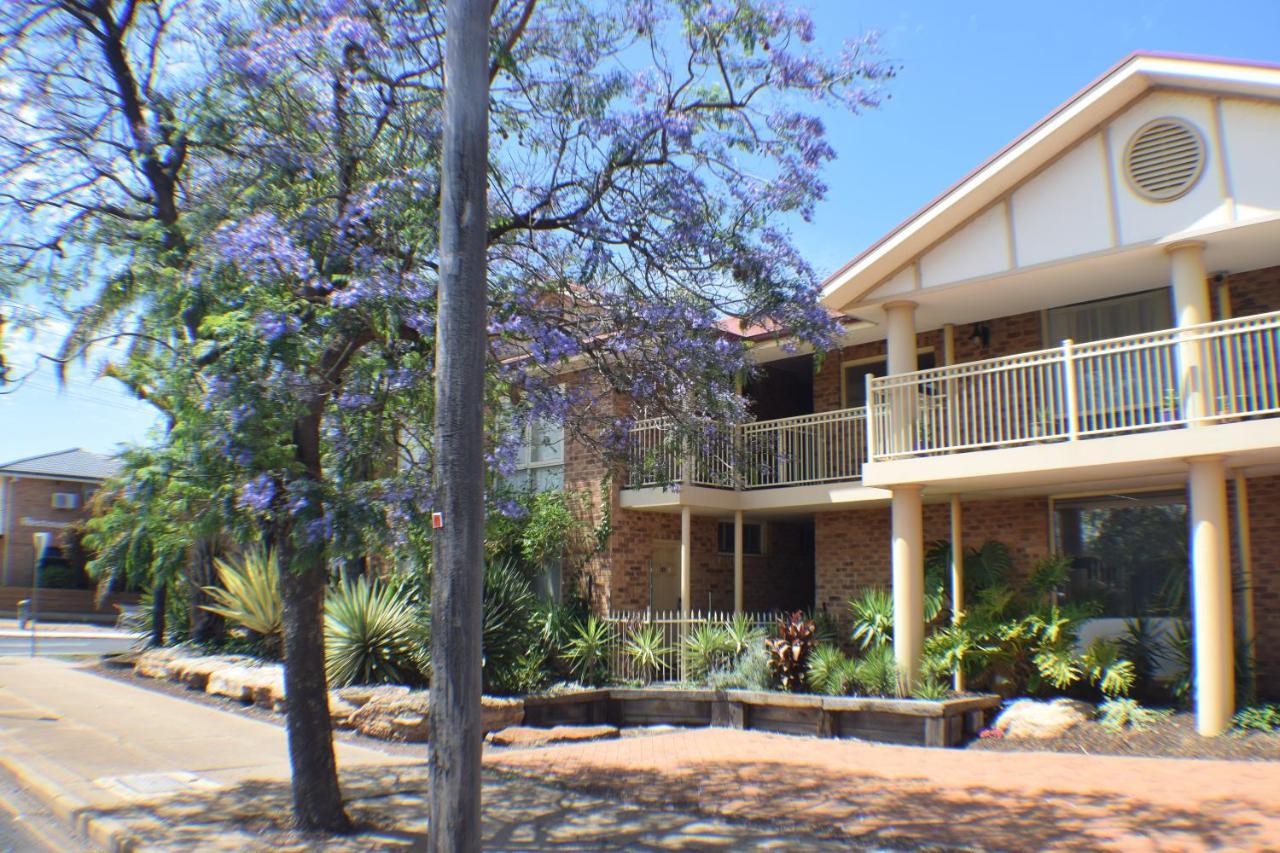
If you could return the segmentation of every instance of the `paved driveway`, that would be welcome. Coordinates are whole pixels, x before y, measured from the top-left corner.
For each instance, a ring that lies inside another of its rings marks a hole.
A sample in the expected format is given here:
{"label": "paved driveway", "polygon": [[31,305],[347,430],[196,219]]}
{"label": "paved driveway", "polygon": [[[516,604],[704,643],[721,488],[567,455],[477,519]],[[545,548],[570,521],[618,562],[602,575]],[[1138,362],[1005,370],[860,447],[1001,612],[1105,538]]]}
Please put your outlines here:
{"label": "paved driveway", "polygon": [[839,830],[851,841],[872,846],[956,846],[995,850],[1280,850],[1280,762],[1231,762],[1034,753],[1005,753],[899,747],[718,729],[699,729],[659,735],[540,749],[495,751],[485,758],[490,765],[636,801],[694,806],[724,818],[788,818],[799,825]]}

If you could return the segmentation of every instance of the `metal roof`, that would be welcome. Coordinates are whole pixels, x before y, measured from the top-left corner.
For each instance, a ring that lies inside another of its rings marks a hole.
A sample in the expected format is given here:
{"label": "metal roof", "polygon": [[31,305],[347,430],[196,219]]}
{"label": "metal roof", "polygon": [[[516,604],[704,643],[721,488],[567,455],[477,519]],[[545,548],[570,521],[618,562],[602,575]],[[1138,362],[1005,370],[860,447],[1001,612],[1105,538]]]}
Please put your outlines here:
{"label": "metal roof", "polygon": [[78,448],[74,448],[56,452],[29,457],[0,465],[0,474],[37,476],[41,477],[101,481],[119,472],[120,464],[114,457]]}

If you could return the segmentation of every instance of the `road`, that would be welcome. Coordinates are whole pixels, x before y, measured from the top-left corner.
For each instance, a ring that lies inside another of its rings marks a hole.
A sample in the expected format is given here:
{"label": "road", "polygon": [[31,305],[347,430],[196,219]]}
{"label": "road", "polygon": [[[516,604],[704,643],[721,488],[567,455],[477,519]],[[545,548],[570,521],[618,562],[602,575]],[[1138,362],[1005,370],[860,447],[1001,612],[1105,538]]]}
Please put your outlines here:
{"label": "road", "polygon": [[10,774],[0,768],[0,850],[4,853],[88,853],[92,848],[81,839],[69,833],[57,819],[40,803],[24,790]]}
{"label": "road", "polygon": [[[120,652],[129,649],[135,641],[130,637],[120,637],[109,635],[98,637],[73,637],[37,636],[37,654],[57,656],[72,655],[96,655]],[[29,637],[0,636],[0,656],[19,655],[29,655],[31,648],[31,642]]]}

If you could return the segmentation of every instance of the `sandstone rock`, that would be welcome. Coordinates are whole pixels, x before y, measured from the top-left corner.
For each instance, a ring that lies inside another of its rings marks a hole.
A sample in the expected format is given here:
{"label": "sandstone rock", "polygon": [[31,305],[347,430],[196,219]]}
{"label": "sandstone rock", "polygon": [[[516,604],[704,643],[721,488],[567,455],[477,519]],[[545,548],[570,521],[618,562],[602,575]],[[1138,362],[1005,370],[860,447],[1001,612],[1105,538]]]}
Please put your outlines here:
{"label": "sandstone rock", "polygon": [[358,709],[358,706],[342,698],[338,690],[330,690],[328,700],[330,713],[334,726],[339,729],[353,729],[351,719]]}
{"label": "sandstone rock", "polygon": [[147,649],[139,655],[134,668],[136,674],[142,677],[161,679],[167,679],[171,677],[171,665],[178,655],[175,650],[167,648]]}
{"label": "sandstone rock", "polygon": [[[398,698],[374,698],[365,702],[349,718],[351,727],[373,738],[411,742],[420,742],[428,739],[429,690],[417,691],[407,691]],[[523,721],[523,701],[518,699],[506,699],[484,696],[482,702],[481,726],[483,732],[506,728]],[[351,702],[350,695],[344,691],[339,691],[340,699]]]}
{"label": "sandstone rock", "polygon": [[397,685],[381,685],[371,686],[360,685],[341,688],[336,691],[342,700],[351,704],[358,708],[374,700],[389,701],[403,699],[411,692],[409,687]]}
{"label": "sandstone rock", "polygon": [[578,726],[561,725],[546,729],[522,726],[514,726],[490,732],[485,739],[492,745],[528,748],[562,743],[583,742],[619,738],[619,731],[616,727],[608,725]]}
{"label": "sandstone rock", "polygon": [[176,679],[182,681],[188,688],[202,691],[207,690],[208,683],[213,673],[217,671],[237,664],[245,658],[225,656],[203,656],[177,659],[171,667]]}
{"label": "sandstone rock", "polygon": [[258,675],[253,668],[234,664],[216,668],[209,674],[205,690],[208,694],[222,696],[250,704],[254,697],[254,682]]}
{"label": "sandstone rock", "polygon": [[1038,739],[1053,738],[1088,720],[1093,711],[1092,705],[1076,700],[1061,698],[1049,701],[1041,701],[1026,699],[1016,701],[1001,713],[993,726],[1003,737],[1015,739]]}

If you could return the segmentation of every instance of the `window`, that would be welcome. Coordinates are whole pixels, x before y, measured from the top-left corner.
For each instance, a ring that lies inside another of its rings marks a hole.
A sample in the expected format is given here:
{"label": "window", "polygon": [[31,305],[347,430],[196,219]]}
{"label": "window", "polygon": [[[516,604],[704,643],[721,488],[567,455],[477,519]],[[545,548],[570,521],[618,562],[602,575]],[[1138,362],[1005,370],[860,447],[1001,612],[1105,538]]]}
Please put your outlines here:
{"label": "window", "polygon": [[[881,377],[887,375],[887,360],[884,356],[873,359],[844,364],[843,377],[843,394],[844,408],[855,408],[865,406],[867,402],[866,393],[866,376]],[[932,350],[919,352],[917,358],[917,369],[922,370],[930,369],[936,366],[936,355]]]}
{"label": "window", "polygon": [[[763,523],[743,523],[743,555],[758,556],[764,553]],[[718,551],[722,554],[734,554],[734,522],[720,522],[718,528]]]}
{"label": "window", "polygon": [[1048,310],[1048,339],[1052,346],[1070,338],[1075,344],[1166,329],[1173,327],[1171,298],[1167,287],[1154,290],[1055,308]]}
{"label": "window", "polygon": [[76,509],[79,504],[79,497],[76,493],[64,492],[55,492],[52,497],[52,507],[56,509],[70,510]]}
{"label": "window", "polygon": [[548,491],[562,488],[564,483],[563,428],[561,424],[539,419],[526,428],[516,465],[516,472],[507,480],[513,488],[523,491]]}
{"label": "window", "polygon": [[1094,602],[1101,607],[1100,617],[1131,618],[1142,616],[1179,616],[1186,612],[1189,571],[1187,509],[1185,494],[1181,492],[1123,494],[1054,501],[1055,538],[1058,551],[1073,558],[1067,599],[1076,603]]}

